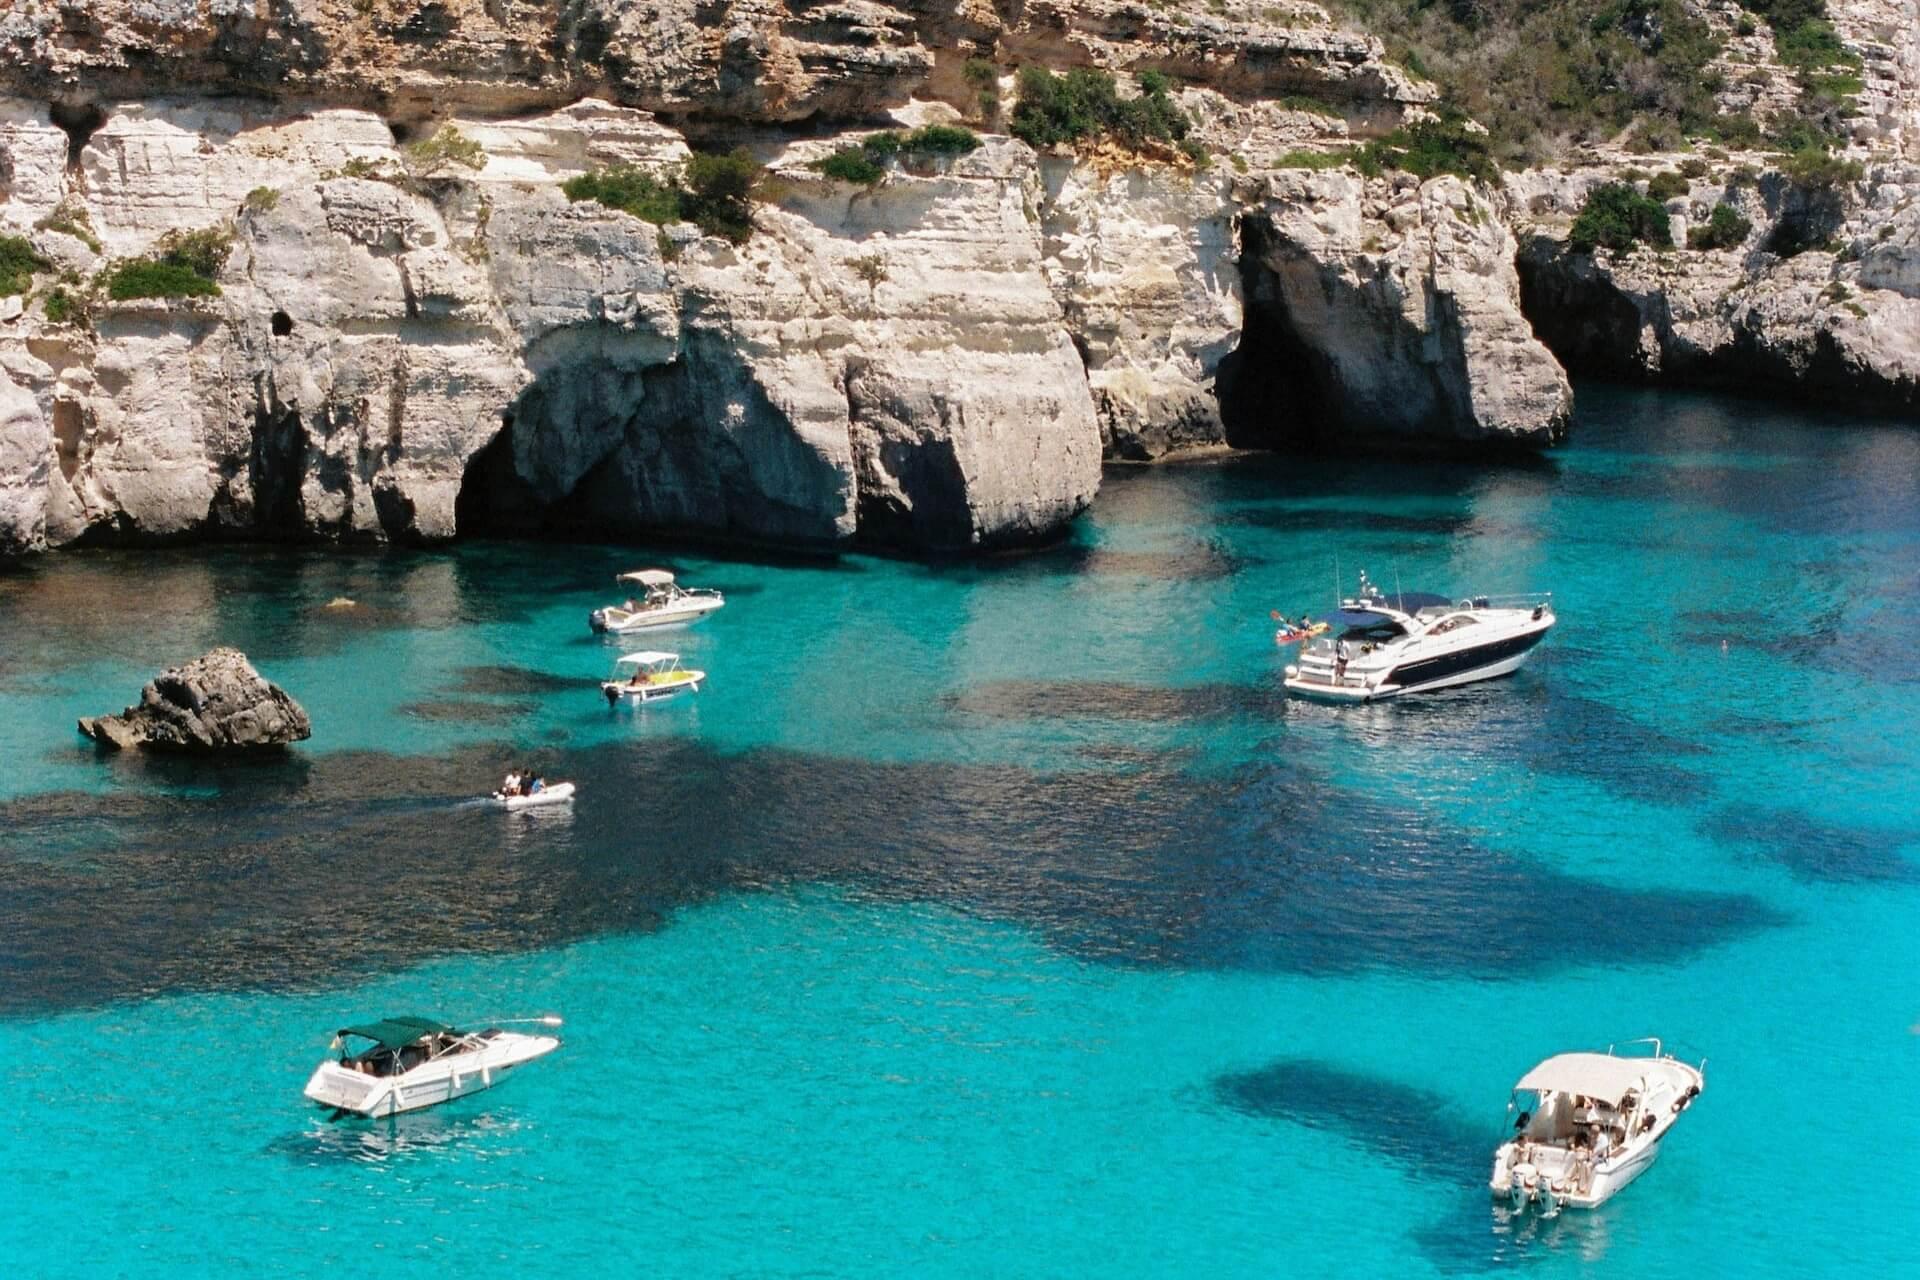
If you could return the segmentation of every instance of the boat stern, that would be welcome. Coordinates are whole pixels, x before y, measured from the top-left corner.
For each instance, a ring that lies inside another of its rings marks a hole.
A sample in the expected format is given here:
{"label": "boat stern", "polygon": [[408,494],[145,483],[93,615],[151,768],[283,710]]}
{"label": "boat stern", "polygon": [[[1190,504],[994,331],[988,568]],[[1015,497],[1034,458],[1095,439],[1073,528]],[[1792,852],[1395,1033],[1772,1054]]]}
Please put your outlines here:
{"label": "boat stern", "polygon": [[330,1060],[321,1062],[305,1085],[304,1096],[321,1106],[366,1115],[374,1114],[387,1103],[391,1085],[388,1080],[354,1071]]}

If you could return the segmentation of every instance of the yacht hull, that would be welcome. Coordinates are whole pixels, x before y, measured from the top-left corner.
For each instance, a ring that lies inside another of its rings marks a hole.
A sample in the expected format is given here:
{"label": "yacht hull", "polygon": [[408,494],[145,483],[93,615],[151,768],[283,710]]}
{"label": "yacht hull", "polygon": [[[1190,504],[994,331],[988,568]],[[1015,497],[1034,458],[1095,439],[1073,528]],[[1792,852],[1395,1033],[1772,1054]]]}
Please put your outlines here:
{"label": "yacht hull", "polygon": [[1518,670],[1546,635],[1552,624],[1550,616],[1543,624],[1505,638],[1471,648],[1398,662],[1383,669],[1351,664],[1343,681],[1334,681],[1327,672],[1303,670],[1284,679],[1284,688],[1297,696],[1330,703],[1361,703],[1382,701],[1407,694],[1423,693],[1507,676]]}
{"label": "yacht hull", "polygon": [[322,1107],[370,1117],[383,1117],[427,1108],[490,1089],[519,1066],[550,1053],[561,1044],[557,1037],[503,1033],[482,1049],[438,1059],[393,1076],[377,1077],[357,1072],[330,1060],[319,1064],[305,1088],[305,1096]]}
{"label": "yacht hull", "polygon": [[723,606],[723,601],[716,599],[701,599],[692,602],[682,601],[672,606],[650,610],[638,610],[630,614],[618,609],[594,610],[589,616],[589,629],[598,634],[621,635],[640,631],[696,623]]}

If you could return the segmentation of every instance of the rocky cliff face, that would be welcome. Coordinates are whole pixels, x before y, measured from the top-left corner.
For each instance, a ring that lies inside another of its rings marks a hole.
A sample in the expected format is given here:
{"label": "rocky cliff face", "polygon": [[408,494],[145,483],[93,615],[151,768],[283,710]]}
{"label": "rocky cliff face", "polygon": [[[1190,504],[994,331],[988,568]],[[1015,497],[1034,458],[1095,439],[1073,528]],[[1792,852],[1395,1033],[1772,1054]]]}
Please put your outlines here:
{"label": "rocky cliff face", "polygon": [[[807,166],[856,133],[797,139],[754,127],[892,113],[907,123],[979,110],[980,80],[960,74],[966,58],[1175,71],[1206,84],[1183,95],[1212,145],[1257,155],[1305,138],[1394,123],[1432,94],[1310,5],[1244,6],[1196,19],[1118,3],[1043,3],[1018,12],[695,5],[407,3],[186,3],[37,8],[0,19],[0,73],[18,96],[0,105],[0,219],[49,263],[1,332],[0,523],[7,548],[210,534],[437,540],[466,529],[666,531],[830,547],[861,541],[934,551],[1019,543],[1052,536],[1094,495],[1102,452],[1139,458],[1225,438],[1220,373],[1242,342],[1242,222],[1273,203],[1240,178],[1113,157],[1043,158],[1005,137],[961,158],[897,166],[873,189],[827,181]],[[1548,436],[1563,409],[1552,386],[1529,424],[1495,405],[1468,327],[1363,303],[1341,335],[1387,384],[1405,360],[1422,369],[1335,427]],[[566,200],[566,178],[616,162],[664,171],[723,126],[778,178],[745,246]],[[47,303],[178,231],[231,227],[218,297],[93,302],[77,317]],[[1430,226],[1384,287],[1421,299],[1455,298],[1456,268],[1485,274],[1516,332],[1512,271]],[[449,124],[482,148],[479,167],[410,172],[403,146]],[[1340,120],[1298,112],[1275,99],[1303,89],[1344,104]],[[1533,371],[1553,383],[1552,359],[1532,344]],[[1300,298],[1283,310],[1319,324]],[[1458,194],[1432,204],[1444,222]]]}
{"label": "rocky cliff face", "polygon": [[592,101],[513,123],[454,122],[486,151],[485,167],[458,177],[406,178],[387,126],[363,111],[336,109],[290,119],[267,105],[146,103],[117,108],[80,151],[81,199],[43,171],[24,174],[46,197],[9,203],[15,219],[71,221],[75,235],[42,227],[35,241],[81,270],[148,249],[166,232],[231,220],[234,235],[217,298],[97,303],[87,326],[22,315],[0,351],[17,408],[4,438],[25,458],[36,430],[55,467],[8,467],[22,513],[43,482],[37,517],[12,517],[16,542],[217,532],[439,539],[456,532],[464,484],[470,517],[494,527],[539,527],[551,518],[609,530],[669,529],[830,547],[855,538],[944,550],[1045,536],[1086,505],[1098,481],[1099,439],[1081,365],[1039,266],[1038,234],[1026,219],[1031,153],[1004,142],[935,173],[899,175],[871,195],[823,181],[793,159],[789,197],[759,211],[760,232],[743,248],[563,197],[561,180],[605,163],[670,164],[686,157],[685,142],[643,113]]}
{"label": "rocky cliff face", "polygon": [[1508,183],[1511,196],[1545,215],[1528,221],[1519,258],[1525,307],[1543,341],[1575,372],[1642,381],[1670,381],[1814,399],[1905,416],[1920,414],[1920,214],[1911,193],[1920,188],[1920,168],[1900,162],[1875,163],[1861,183],[1809,191],[1776,172],[1730,182],[1703,177],[1666,204],[1677,245],[1722,202],[1739,210],[1752,227],[1744,242],[1724,249],[1575,253],[1565,244],[1565,218],[1604,171],[1575,176],[1527,174]]}
{"label": "rocky cliff face", "polygon": [[[1605,155],[1573,174],[1520,174],[1501,192],[1461,181],[1293,168],[1298,154],[1399,124],[1434,95],[1311,4],[1231,1],[1202,16],[1107,0],[1048,0],[1018,8],[585,1],[565,6],[484,0],[107,0],[16,7],[1,18],[0,233],[21,236],[45,264],[0,307],[0,554],[93,540],[228,535],[435,540],[466,530],[672,532],[832,548],[863,542],[929,551],[1016,544],[1052,536],[1093,498],[1102,456],[1145,459],[1197,444],[1537,448],[1559,437],[1571,399],[1555,351],[1572,367],[1658,376],[1820,381],[1900,407],[1912,403],[1913,174],[1891,158],[1916,136],[1911,0],[1852,0],[1834,22],[1871,55],[1861,145],[1878,157],[1872,183],[1833,212],[1768,179],[1736,195],[1761,227],[1743,250],[1665,258],[1570,255],[1560,245],[1583,188],[1623,163]],[[1101,150],[1045,157],[987,127],[1013,67],[1030,64],[1173,73],[1213,168]],[[565,199],[566,178],[615,163],[667,172],[692,145],[747,145],[775,177],[744,246]],[[872,188],[825,180],[808,165],[872,127],[961,117],[989,139],[969,156],[897,164]],[[182,231],[230,230],[215,297],[113,301],[91,281]],[[448,125],[479,146],[474,165],[421,165],[406,148]],[[1716,198],[1699,183],[1672,211],[1681,234]],[[1781,226],[1813,247],[1778,254]]]}
{"label": "rocky cliff face", "polygon": [[[1509,217],[1519,237],[1524,310],[1541,337],[1569,369],[1598,376],[1701,385],[1799,398],[1907,417],[1920,416],[1920,207],[1920,12],[1911,0],[1828,0],[1832,24],[1863,67],[1847,158],[1860,167],[1858,179],[1796,181],[1780,170],[1780,157],[1764,153],[1640,156],[1602,150],[1574,168],[1509,175],[1504,188]],[[1600,182],[1627,179],[1646,189],[1648,174],[1678,175],[1690,169],[1683,193],[1664,200],[1674,250],[1570,250],[1567,232],[1588,191]],[[1790,75],[1769,57],[1772,37],[1765,30],[1739,41],[1765,115],[1798,92]],[[1737,211],[1751,228],[1740,243],[1713,249],[1686,248],[1689,231],[1703,226],[1722,203]]]}

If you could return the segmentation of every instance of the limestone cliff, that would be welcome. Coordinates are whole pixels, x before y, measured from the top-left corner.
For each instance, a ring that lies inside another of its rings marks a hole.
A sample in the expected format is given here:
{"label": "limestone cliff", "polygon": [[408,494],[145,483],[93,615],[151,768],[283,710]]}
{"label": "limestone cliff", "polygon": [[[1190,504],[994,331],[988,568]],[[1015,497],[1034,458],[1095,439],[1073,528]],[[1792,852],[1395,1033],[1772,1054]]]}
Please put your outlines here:
{"label": "limestone cliff", "polygon": [[1566,215],[1605,172],[1520,175],[1507,185],[1517,204],[1535,211],[1522,222],[1521,272],[1526,310],[1543,340],[1575,372],[1645,381],[1660,380],[1779,394],[1906,416],[1920,414],[1920,227],[1912,193],[1920,188],[1920,167],[1894,161],[1874,164],[1860,183],[1810,191],[1775,171],[1729,180],[1700,179],[1666,203],[1676,245],[1723,203],[1737,209],[1751,227],[1743,242],[1726,248],[1574,252],[1565,244]]}
{"label": "limestone cliff", "polygon": [[[1041,0],[1021,7],[595,0],[100,0],[15,6],[1,17],[0,223],[39,263],[18,295],[0,300],[0,554],[78,542],[210,535],[439,540],[465,530],[664,531],[821,547],[981,548],[1051,537],[1094,497],[1102,456],[1147,459],[1194,444],[1538,448],[1560,437],[1571,401],[1561,364],[1613,373],[1826,386],[1903,410],[1913,405],[1916,274],[1910,207],[1916,104],[1912,0],[1847,0],[1833,20],[1867,64],[1856,142],[1872,176],[1826,203],[1769,174],[1735,188],[1703,179],[1670,207],[1679,237],[1724,197],[1750,213],[1748,245],[1691,255],[1570,254],[1565,230],[1586,188],[1630,163],[1618,153],[1488,184],[1360,173],[1312,158],[1419,117],[1435,92],[1310,3],[1229,1],[1197,15],[1121,0]],[[1035,65],[1168,73],[1213,166],[1095,147],[1044,156],[998,131],[1014,68]],[[745,145],[771,174],[744,245],[565,198],[567,178],[615,163],[664,174],[698,148]],[[987,138],[972,154],[895,160],[872,186],[830,181],[810,165],[876,127],[957,119]],[[114,301],[99,281],[182,232],[226,231],[215,295]],[[422,163],[412,145],[449,126],[476,145],[469,164]]]}

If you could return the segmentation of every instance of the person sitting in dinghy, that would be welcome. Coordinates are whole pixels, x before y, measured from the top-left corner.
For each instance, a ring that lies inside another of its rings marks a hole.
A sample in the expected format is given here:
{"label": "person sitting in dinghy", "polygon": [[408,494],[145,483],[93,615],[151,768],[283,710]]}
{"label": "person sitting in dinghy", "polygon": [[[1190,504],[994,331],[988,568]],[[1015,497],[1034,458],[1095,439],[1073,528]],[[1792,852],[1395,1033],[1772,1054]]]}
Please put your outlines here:
{"label": "person sitting in dinghy", "polygon": [[519,788],[521,779],[518,770],[510,770],[501,784],[499,794],[503,796],[513,796],[519,794]]}

